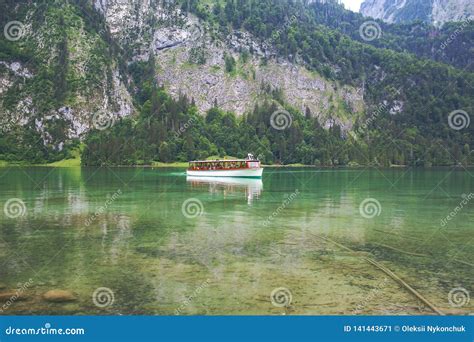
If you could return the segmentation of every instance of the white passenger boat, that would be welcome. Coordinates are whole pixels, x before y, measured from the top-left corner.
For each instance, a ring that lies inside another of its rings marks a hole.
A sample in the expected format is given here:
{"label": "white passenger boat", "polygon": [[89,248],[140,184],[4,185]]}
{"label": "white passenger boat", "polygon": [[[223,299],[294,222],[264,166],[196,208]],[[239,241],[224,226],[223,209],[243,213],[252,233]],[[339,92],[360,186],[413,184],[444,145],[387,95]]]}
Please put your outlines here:
{"label": "white passenger boat", "polygon": [[187,170],[187,176],[202,177],[233,177],[256,178],[262,178],[263,169],[261,166],[260,161],[251,154],[250,153],[246,159],[224,160],[216,160],[194,161],[189,162],[189,167]]}
{"label": "white passenger boat", "polygon": [[222,194],[224,198],[228,198],[245,193],[247,200],[247,204],[251,205],[254,200],[259,199],[263,190],[263,183],[261,178],[250,178],[218,177],[203,177],[187,176],[186,179],[189,184],[194,188],[198,189],[203,188],[207,191],[213,194]]}

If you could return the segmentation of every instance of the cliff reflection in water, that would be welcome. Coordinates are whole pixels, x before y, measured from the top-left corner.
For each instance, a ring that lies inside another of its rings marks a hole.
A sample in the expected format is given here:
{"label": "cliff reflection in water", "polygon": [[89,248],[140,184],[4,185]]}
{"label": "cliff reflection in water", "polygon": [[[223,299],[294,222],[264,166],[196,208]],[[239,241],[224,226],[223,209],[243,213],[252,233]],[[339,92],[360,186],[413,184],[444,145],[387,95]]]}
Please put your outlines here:
{"label": "cliff reflection in water", "polygon": [[259,199],[263,190],[263,183],[261,179],[242,178],[224,177],[199,177],[187,176],[186,181],[194,188],[208,188],[210,193],[223,193],[224,197],[242,194],[247,198],[247,202],[250,206],[253,201]]}

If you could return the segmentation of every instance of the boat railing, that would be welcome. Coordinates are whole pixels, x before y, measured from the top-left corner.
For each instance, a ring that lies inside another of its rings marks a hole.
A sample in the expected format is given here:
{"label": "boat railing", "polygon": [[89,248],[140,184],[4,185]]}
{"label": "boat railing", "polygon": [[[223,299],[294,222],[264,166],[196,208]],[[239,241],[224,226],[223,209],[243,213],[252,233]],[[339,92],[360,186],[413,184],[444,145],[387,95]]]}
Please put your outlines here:
{"label": "boat railing", "polygon": [[240,160],[234,161],[198,161],[189,163],[189,169],[192,170],[236,170],[243,169],[260,168],[260,162],[255,160],[254,161]]}

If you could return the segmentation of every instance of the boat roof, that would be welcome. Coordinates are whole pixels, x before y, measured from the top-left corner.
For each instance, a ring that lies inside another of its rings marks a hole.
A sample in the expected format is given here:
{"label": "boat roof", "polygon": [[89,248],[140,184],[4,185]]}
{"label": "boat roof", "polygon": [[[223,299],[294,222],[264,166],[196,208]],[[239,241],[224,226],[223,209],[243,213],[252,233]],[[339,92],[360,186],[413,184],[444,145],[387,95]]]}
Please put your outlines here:
{"label": "boat roof", "polygon": [[251,161],[258,162],[259,160],[240,159],[227,159],[219,160],[215,159],[217,160],[204,160],[190,161],[190,163],[194,163],[203,162],[201,163],[208,162],[244,162]]}

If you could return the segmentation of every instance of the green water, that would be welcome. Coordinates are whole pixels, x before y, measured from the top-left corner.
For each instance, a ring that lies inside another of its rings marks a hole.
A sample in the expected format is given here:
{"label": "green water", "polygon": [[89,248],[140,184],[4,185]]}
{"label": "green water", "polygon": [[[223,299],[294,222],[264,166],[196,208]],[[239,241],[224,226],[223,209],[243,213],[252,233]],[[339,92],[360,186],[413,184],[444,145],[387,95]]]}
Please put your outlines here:
{"label": "green water", "polygon": [[[367,257],[379,262],[390,269],[445,313],[472,314],[474,299],[468,301],[463,292],[450,303],[450,291],[460,287],[472,295],[474,254],[474,200],[466,197],[474,191],[474,171],[453,169],[433,170],[370,170],[266,169],[262,180],[187,180],[182,170],[168,169],[0,168],[0,203],[3,209],[9,199],[16,198],[23,202],[25,211],[18,217],[8,217],[4,209],[0,214],[0,299],[5,303],[10,293],[20,290],[22,298],[4,306],[2,314],[156,314],[160,315],[221,314],[431,314],[430,309],[384,273],[366,261]],[[45,301],[43,293],[57,289],[72,291],[76,301],[60,303]],[[282,287],[291,292],[291,300],[280,306],[271,302],[271,292]],[[103,286],[113,291],[113,301],[95,303],[92,293]],[[375,213],[360,211],[360,205],[367,199],[375,199]],[[440,222],[465,199],[467,203],[444,225]],[[323,238],[328,238],[357,252],[353,253]]]}

